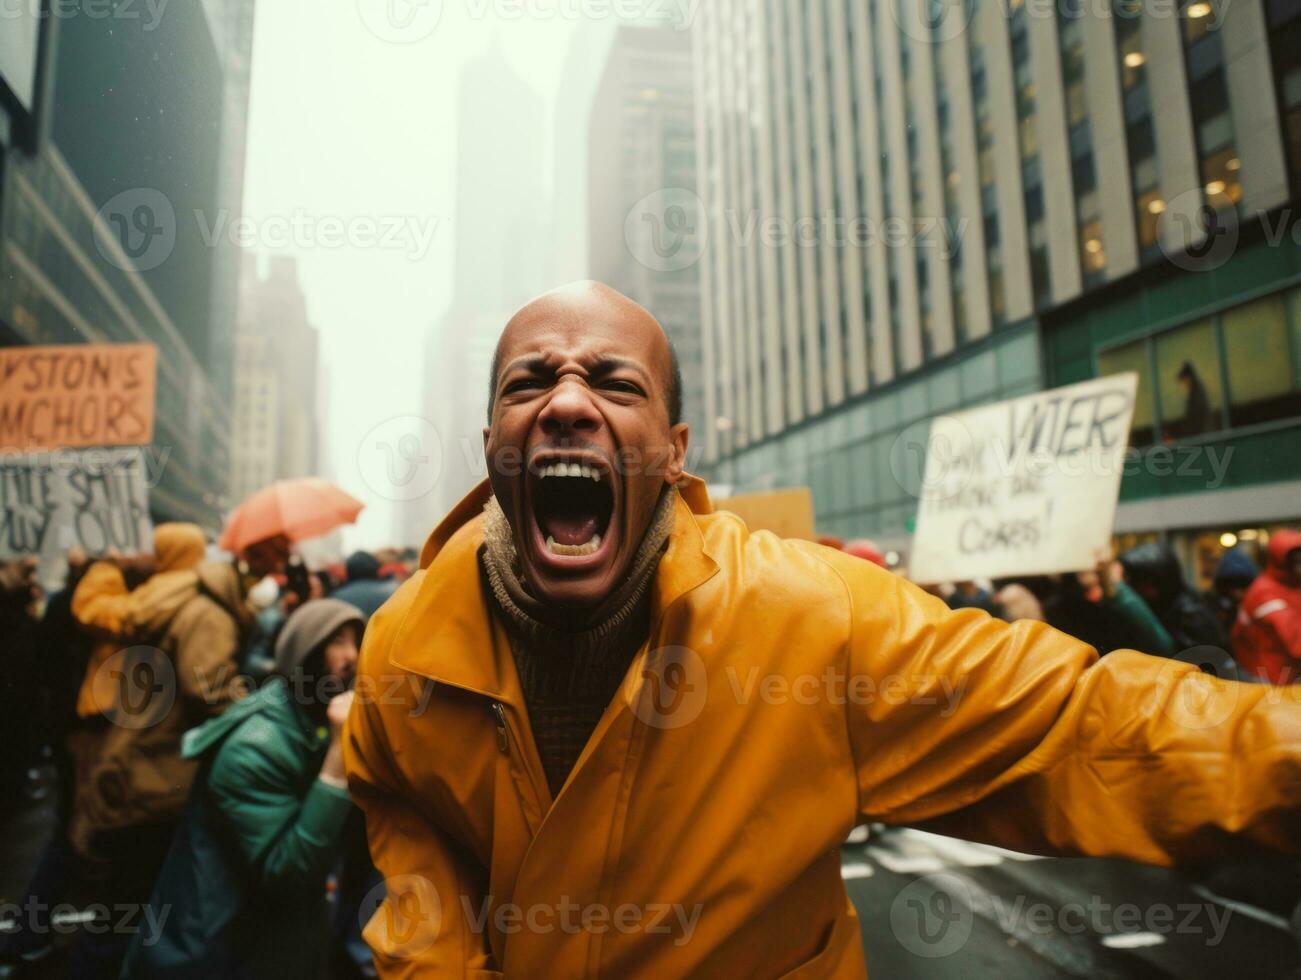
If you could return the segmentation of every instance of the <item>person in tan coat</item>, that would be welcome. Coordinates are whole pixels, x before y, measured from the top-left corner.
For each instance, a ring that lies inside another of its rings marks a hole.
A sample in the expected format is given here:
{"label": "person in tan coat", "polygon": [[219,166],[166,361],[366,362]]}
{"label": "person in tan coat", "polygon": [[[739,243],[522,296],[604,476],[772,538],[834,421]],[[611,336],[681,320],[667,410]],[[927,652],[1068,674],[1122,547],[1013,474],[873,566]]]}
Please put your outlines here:
{"label": "person in tan coat", "polygon": [[382,977],[861,977],[866,973],[858,920],[840,877],[839,845],[855,824],[927,822],[939,832],[1037,853],[1110,856],[1162,864],[1297,847],[1301,808],[1301,691],[1225,683],[1180,663],[1122,650],[1106,656],[1040,622],[1003,623],[976,609],[954,610],[891,572],[825,547],[751,531],[734,515],[713,511],[703,484],[683,471],[687,446],[674,353],[648,312],[607,287],[584,282],[540,297],[509,321],[497,350],[486,444],[489,475],[429,536],[419,570],[373,618],[365,637],[344,756],[387,896],[365,930]]}
{"label": "person in tan coat", "polygon": [[[239,571],[229,562],[203,562],[205,543],[201,529],[192,524],[163,524],[155,530],[154,575],[130,591],[120,562],[100,561],[87,570],[72,599],[73,615],[99,638],[78,698],[78,711],[94,721],[77,731],[72,749],[78,772],[68,835],[92,894],[103,898],[103,904],[146,902],[194,780],[198,763],[181,755],[183,733],[219,712],[246,692],[236,664],[252,620]],[[74,954],[85,975],[101,975],[123,954],[129,937],[88,935]]]}

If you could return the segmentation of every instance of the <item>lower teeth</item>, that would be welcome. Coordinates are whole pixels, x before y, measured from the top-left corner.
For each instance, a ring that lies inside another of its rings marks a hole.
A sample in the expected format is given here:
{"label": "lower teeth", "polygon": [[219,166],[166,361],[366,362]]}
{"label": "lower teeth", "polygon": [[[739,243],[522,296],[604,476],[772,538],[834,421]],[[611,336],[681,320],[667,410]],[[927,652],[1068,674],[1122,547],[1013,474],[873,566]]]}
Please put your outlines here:
{"label": "lower teeth", "polygon": [[595,534],[586,543],[579,545],[568,545],[556,542],[553,537],[548,536],[546,540],[547,549],[554,554],[564,556],[582,556],[594,554],[598,549],[601,543],[601,534]]}

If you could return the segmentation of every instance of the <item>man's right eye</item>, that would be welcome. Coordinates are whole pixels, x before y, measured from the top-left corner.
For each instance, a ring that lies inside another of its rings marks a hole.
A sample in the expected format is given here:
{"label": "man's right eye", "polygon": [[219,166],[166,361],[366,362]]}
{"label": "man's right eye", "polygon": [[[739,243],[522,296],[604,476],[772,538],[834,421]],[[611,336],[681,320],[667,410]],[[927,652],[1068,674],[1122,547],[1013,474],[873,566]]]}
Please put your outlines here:
{"label": "man's right eye", "polygon": [[534,390],[542,387],[543,383],[540,379],[531,377],[517,379],[509,382],[505,385],[504,394],[509,394],[526,390]]}

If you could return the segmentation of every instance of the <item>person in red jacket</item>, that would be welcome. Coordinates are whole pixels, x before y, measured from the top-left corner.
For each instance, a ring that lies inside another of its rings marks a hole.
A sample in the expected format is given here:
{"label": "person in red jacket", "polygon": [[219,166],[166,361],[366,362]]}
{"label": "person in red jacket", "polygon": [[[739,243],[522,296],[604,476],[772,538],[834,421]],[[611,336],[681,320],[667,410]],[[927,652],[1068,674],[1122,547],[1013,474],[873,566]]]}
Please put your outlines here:
{"label": "person in red jacket", "polygon": [[1269,541],[1269,562],[1267,568],[1250,586],[1243,599],[1233,631],[1234,656],[1246,670],[1274,684],[1291,684],[1301,680],[1301,531],[1284,530],[1275,533]]}

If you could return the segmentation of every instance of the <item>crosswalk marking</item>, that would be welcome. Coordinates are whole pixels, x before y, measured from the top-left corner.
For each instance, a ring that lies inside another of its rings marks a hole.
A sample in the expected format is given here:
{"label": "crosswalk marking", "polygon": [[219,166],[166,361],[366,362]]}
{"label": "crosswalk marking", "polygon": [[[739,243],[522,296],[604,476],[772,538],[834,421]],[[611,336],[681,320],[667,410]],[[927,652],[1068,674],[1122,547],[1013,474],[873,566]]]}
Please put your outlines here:
{"label": "crosswalk marking", "polygon": [[1154,946],[1165,943],[1165,937],[1159,934],[1151,932],[1135,932],[1131,933],[1121,933],[1102,936],[1100,942],[1107,947],[1117,949],[1130,949]]}
{"label": "crosswalk marking", "polygon": [[847,880],[852,879],[858,879],[870,877],[874,875],[874,869],[871,864],[864,861],[851,861],[842,863],[842,878]]}

